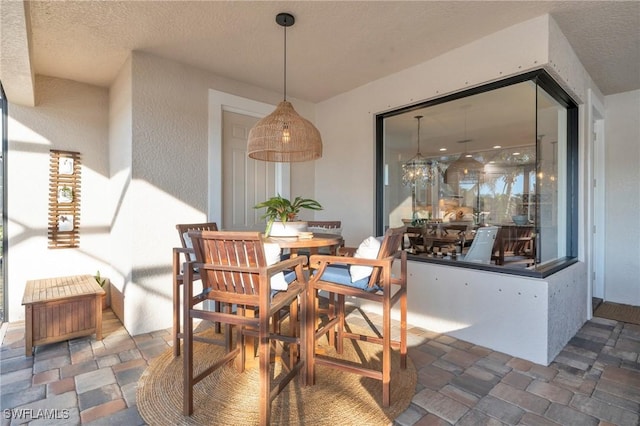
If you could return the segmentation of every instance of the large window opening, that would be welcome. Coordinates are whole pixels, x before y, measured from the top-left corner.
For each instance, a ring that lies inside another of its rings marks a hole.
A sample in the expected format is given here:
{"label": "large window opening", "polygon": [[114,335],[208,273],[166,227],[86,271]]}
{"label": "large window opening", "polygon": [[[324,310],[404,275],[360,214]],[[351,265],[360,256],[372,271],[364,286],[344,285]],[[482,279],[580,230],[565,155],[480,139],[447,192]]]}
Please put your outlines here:
{"label": "large window opening", "polygon": [[[482,266],[525,275],[541,275],[569,263],[576,257],[577,227],[577,106],[543,70],[420,104],[382,114],[377,117],[377,226],[380,234],[386,227],[408,226],[405,245],[414,260],[435,261],[470,267]],[[488,231],[478,232],[483,228],[493,229],[490,243],[480,241]]]}

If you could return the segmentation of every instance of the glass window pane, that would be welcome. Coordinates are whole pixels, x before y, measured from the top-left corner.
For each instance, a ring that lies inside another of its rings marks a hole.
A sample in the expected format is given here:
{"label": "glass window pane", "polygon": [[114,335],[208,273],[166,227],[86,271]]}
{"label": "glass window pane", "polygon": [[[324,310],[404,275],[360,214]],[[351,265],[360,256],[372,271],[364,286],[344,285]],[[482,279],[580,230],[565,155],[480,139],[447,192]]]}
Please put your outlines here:
{"label": "glass window pane", "polygon": [[[478,89],[379,116],[377,128],[382,130],[378,138],[383,161],[379,163],[378,192],[382,197],[378,222],[379,233],[388,227],[407,225],[411,228],[406,243],[417,258],[441,257],[456,264],[464,261],[464,255],[473,243],[476,230],[484,226],[497,226],[499,230],[490,258],[491,264],[501,267],[535,270],[538,266],[571,255],[570,245],[575,238],[570,228],[573,218],[569,217],[568,200],[575,189],[569,186],[568,129],[568,108],[576,106],[558,93],[559,88],[543,72],[530,77],[494,85],[485,91]],[[454,259],[442,254],[461,253]],[[577,130],[577,120],[571,116],[572,124]],[[542,86],[554,90],[552,96]]]}
{"label": "glass window pane", "polygon": [[538,88],[537,105],[537,159],[538,174],[537,193],[539,247],[538,262],[543,263],[566,256],[567,238],[567,136],[567,110],[555,100],[542,88]]}

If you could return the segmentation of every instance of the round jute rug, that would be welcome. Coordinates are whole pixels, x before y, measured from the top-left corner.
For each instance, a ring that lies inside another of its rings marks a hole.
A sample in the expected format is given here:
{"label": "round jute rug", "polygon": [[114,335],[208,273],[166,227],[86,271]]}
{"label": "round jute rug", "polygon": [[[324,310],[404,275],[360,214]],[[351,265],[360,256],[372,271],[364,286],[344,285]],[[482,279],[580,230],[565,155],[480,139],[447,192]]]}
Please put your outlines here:
{"label": "round jute rug", "polygon": [[[415,367],[408,357],[406,370],[400,370],[399,352],[394,350],[392,356],[391,405],[387,409],[381,406],[381,381],[321,366],[316,366],[316,385],[303,387],[295,377],[272,403],[271,425],[388,425],[407,408],[414,394],[417,380]],[[258,423],[258,367],[251,367],[240,373],[231,365],[224,366],[194,386],[194,412],[190,417],[182,415],[182,382],[183,360],[181,356],[174,358],[170,348],[150,363],[139,380],[137,392],[137,405],[142,418],[151,425],[253,425]],[[352,343],[345,340],[344,351],[340,358],[379,367],[382,355],[380,346],[365,342]],[[194,342],[194,370],[198,373],[211,364],[223,354],[223,348],[219,346]],[[273,376],[272,385],[277,382],[281,372],[280,363],[272,365]],[[331,356],[336,356],[332,348],[322,344],[320,350]],[[214,335],[212,328],[204,332],[208,337],[223,338],[221,334]],[[353,332],[364,334],[364,331],[350,327]]]}

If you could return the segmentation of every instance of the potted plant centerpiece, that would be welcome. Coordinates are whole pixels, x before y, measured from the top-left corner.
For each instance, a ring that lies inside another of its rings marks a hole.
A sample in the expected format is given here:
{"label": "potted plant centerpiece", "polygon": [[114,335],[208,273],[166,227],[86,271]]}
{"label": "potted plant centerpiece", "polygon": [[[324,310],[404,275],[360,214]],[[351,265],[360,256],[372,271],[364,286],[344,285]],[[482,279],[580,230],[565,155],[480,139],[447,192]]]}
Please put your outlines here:
{"label": "potted plant centerpiece", "polygon": [[292,201],[283,197],[278,195],[256,205],[255,209],[265,208],[267,212],[260,218],[267,220],[265,235],[280,236],[297,236],[299,232],[307,231],[307,222],[300,221],[296,221],[297,216],[301,209],[322,210],[322,206],[316,201],[312,199],[303,198],[299,196]]}

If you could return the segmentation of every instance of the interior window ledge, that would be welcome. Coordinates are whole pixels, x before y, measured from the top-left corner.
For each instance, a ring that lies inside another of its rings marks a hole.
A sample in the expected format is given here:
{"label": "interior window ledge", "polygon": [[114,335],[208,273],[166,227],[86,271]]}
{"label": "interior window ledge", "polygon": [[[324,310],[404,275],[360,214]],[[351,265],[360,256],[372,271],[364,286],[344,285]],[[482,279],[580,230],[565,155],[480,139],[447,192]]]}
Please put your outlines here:
{"label": "interior window ledge", "polygon": [[540,278],[545,278],[565,268],[578,262],[577,258],[566,257],[558,259],[536,267],[536,269],[518,268],[512,268],[490,264],[481,264],[454,260],[429,257],[408,253],[407,260],[418,262],[430,263],[457,268],[463,268],[480,270],[494,272],[504,274]]}

